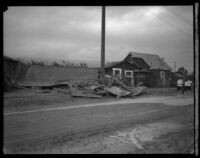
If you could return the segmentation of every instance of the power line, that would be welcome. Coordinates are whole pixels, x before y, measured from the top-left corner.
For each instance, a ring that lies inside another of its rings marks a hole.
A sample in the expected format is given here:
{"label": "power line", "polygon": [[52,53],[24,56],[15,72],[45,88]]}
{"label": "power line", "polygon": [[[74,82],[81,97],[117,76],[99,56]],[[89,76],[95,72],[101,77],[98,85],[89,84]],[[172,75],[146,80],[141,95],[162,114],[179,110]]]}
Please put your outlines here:
{"label": "power line", "polygon": [[166,10],[170,13],[176,16],[186,23],[191,26],[194,26],[190,23],[192,22],[190,21],[184,17],[182,16],[181,16],[173,11],[172,11],[169,9],[165,8],[165,10]]}
{"label": "power line", "polygon": [[188,36],[190,37],[192,36],[188,33],[176,27],[170,23],[165,20],[162,19],[158,16],[153,13],[154,12],[149,11],[150,13],[161,21],[167,24],[172,27],[176,30],[183,33]]}

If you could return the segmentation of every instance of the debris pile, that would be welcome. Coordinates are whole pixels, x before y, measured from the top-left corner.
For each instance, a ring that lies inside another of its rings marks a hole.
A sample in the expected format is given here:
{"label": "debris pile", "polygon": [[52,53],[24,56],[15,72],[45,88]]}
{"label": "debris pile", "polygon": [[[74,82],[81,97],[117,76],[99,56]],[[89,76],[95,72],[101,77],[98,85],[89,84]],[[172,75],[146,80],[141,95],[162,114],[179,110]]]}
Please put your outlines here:
{"label": "debris pile", "polygon": [[121,97],[132,97],[140,95],[144,93],[146,93],[147,87],[141,86],[134,87],[129,83],[125,81],[118,79],[118,78],[105,75],[105,78],[103,82],[99,80],[95,80],[75,81],[70,81],[53,83],[36,85],[21,85],[21,87],[27,88],[31,88],[36,89],[36,92],[43,93],[49,93],[53,90],[59,93],[64,93],[69,94],[73,97],[77,97],[98,98],[102,98],[106,96],[113,96],[117,97],[117,99]]}

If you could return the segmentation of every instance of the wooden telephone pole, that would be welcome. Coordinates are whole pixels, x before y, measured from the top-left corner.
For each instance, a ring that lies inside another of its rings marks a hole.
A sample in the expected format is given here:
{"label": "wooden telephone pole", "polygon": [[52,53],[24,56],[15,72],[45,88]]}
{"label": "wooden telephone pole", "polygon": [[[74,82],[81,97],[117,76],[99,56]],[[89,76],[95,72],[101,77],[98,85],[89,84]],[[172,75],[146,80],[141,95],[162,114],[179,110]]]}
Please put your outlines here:
{"label": "wooden telephone pole", "polygon": [[105,69],[104,71],[105,63],[105,6],[102,6],[102,19],[101,34],[101,80],[104,81]]}

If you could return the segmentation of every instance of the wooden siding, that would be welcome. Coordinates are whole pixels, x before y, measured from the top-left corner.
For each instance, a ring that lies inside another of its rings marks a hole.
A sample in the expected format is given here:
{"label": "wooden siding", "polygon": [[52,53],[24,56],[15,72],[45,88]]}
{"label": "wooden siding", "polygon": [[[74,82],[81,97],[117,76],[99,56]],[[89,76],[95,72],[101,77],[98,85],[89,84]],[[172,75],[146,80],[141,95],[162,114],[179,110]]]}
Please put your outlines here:
{"label": "wooden siding", "polygon": [[113,71],[112,68],[118,68],[122,69],[122,78],[126,77],[125,76],[125,70],[134,70],[138,69],[138,67],[134,65],[127,62],[123,62],[123,63],[118,64],[108,68],[105,68],[105,73],[108,75],[112,76],[113,75]]}
{"label": "wooden siding", "polygon": [[135,72],[135,83],[136,85],[142,81],[143,82],[145,86],[149,87],[150,85],[149,80],[148,82],[149,74],[148,72]]}
{"label": "wooden siding", "polygon": [[[163,88],[170,87],[170,79],[171,75],[170,71],[162,70],[149,70],[149,74],[148,79],[150,86],[150,87]],[[160,78],[160,72],[163,71],[165,72],[165,84],[166,85],[162,84],[161,76]]]}

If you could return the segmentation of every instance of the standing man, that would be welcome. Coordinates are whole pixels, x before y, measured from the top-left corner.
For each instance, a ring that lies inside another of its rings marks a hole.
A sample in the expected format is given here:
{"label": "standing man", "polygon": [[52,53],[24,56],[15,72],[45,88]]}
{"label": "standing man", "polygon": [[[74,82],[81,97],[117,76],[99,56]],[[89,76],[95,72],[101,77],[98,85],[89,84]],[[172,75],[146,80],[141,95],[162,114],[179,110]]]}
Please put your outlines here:
{"label": "standing man", "polygon": [[191,80],[187,80],[185,83],[185,90],[187,91],[191,91],[192,93],[192,81]]}
{"label": "standing man", "polygon": [[182,89],[182,93],[184,96],[185,88],[185,79],[183,79],[182,87],[181,91]]}
{"label": "standing man", "polygon": [[180,77],[177,81],[177,93],[182,90],[183,82],[183,81]]}

